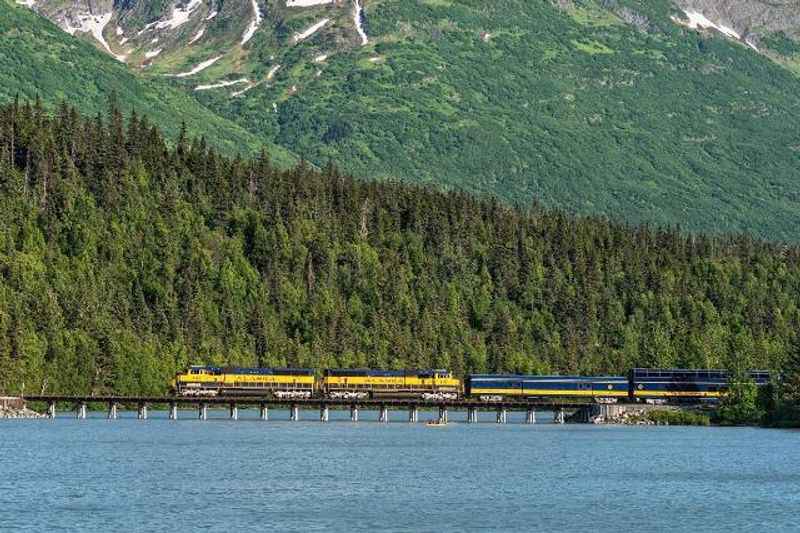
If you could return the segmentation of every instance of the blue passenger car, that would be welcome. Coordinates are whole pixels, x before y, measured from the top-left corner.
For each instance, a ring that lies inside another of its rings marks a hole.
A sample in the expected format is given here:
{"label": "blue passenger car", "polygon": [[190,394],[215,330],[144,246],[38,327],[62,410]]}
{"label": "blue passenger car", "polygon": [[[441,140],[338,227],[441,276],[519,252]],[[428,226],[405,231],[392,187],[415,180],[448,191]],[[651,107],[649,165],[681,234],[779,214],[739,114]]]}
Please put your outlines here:
{"label": "blue passenger car", "polygon": [[[693,369],[654,369],[634,368],[630,372],[631,399],[717,399],[726,392],[731,376],[727,370]],[[749,377],[759,386],[767,385],[770,380],[770,374],[765,371],[754,371],[749,373]]]}
{"label": "blue passenger car", "polygon": [[624,398],[629,397],[629,388],[628,379],[623,376],[598,376],[594,377],[576,376],[544,376],[507,374],[503,375],[483,374],[474,374],[468,376],[465,382],[465,393],[468,395],[487,398],[494,397],[518,397],[522,398],[543,397]]}

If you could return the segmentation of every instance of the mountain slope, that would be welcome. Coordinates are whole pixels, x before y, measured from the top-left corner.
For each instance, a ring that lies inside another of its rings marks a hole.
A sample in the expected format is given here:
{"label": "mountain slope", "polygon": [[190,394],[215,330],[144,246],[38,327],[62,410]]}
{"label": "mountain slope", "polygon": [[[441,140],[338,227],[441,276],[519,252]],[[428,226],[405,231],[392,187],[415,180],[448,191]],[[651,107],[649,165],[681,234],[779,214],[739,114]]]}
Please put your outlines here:
{"label": "mountain slope", "polygon": [[[18,95],[25,100],[40,96],[51,105],[63,100],[78,107],[83,113],[94,113],[106,110],[110,96],[115,93],[125,111],[134,109],[162,127],[172,138],[178,133],[182,121],[186,122],[189,133],[205,135],[209,142],[229,153],[241,152],[250,153],[257,151],[265,143],[258,137],[231,121],[216,115],[185,93],[158,80],[149,80],[133,74],[123,65],[84,42],[71,37],[47,20],[37,16],[21,6],[11,5],[5,0],[0,1],[0,101],[8,101]],[[273,145],[268,147],[275,162],[285,167],[297,159],[289,152]]]}
{"label": "mountain slope", "polygon": [[[698,32],[683,27],[669,17],[682,15],[665,2],[628,2],[628,9],[649,21],[644,30],[592,2],[560,11],[547,2],[508,0],[501,2],[405,2],[386,0],[366,4],[371,44],[331,56],[320,69],[309,57],[326,47],[325,36],[286,53],[295,64],[278,72],[272,83],[251,92],[242,101],[211,91],[202,93],[203,101],[243,124],[254,125],[257,118],[265,134],[318,162],[332,157],[357,174],[412,179],[461,186],[524,204],[532,199],[582,212],[600,212],[633,220],[677,224],[693,230],[752,231],[770,238],[795,239],[800,226],[796,171],[800,162],[800,139],[796,126],[785,118],[800,110],[800,83],[796,77],[742,43],[729,41],[715,32]],[[265,118],[263,111],[274,105],[277,112]],[[275,45],[262,44],[269,54],[277,53]]]}
{"label": "mountain slope", "polygon": [[[321,164],[332,158],[357,175],[437,183],[497,196],[524,205],[533,200],[583,213],[602,213],[628,220],[680,225],[689,230],[748,231],[768,238],[796,240],[800,229],[800,198],[795,171],[800,165],[800,132],[790,119],[800,108],[800,47],[796,44],[798,21],[791,2],[710,0],[505,0],[496,3],[473,0],[245,0],[135,1],[117,4],[40,0],[33,7],[67,26],[63,12],[85,12],[103,18],[102,40],[134,70],[174,84],[244,128]],[[91,32],[82,34],[102,49],[101,40]]]}

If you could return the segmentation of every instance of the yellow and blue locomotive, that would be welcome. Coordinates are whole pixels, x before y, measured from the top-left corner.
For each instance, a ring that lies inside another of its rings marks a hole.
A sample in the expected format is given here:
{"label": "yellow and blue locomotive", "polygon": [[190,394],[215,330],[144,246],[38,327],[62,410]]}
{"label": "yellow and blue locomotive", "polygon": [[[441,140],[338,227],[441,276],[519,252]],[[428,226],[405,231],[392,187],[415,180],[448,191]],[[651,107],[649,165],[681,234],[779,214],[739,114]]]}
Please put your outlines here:
{"label": "yellow and blue locomotive", "polygon": [[356,399],[386,397],[407,398],[420,398],[426,400],[450,400],[457,399],[462,391],[461,380],[453,377],[450,371],[441,369],[417,371],[405,370],[341,369],[326,369],[320,382],[320,392],[323,396],[336,399]]}
{"label": "yellow and blue locomotive", "polygon": [[271,396],[280,399],[311,398],[315,389],[315,380],[314,371],[310,369],[284,368],[253,368],[201,366],[191,366],[187,372],[178,374],[175,379],[173,387],[176,394],[184,396],[212,396],[245,395]]}

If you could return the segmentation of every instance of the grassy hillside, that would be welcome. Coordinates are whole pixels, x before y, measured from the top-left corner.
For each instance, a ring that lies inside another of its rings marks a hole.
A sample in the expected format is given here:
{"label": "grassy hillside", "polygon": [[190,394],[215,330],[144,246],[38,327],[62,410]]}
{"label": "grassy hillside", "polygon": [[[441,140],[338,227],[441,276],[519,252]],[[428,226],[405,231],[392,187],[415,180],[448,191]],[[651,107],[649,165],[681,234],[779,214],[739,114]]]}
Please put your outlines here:
{"label": "grassy hillside", "polygon": [[[800,109],[800,80],[789,71],[742,44],[680,26],[669,18],[681,12],[666,0],[621,0],[613,2],[575,1],[569,9],[559,9],[549,0],[373,0],[366,2],[369,46],[341,48],[333,35],[321,34],[290,48],[277,37],[256,36],[249,58],[274,58],[272,63],[284,65],[274,79],[235,99],[226,91],[197,93],[203,102],[244,126],[319,163],[333,158],[358,175],[444,184],[492,194],[522,205],[536,198],[549,206],[716,232],[747,230],[768,238],[796,240],[800,229],[800,193],[796,184],[800,162],[800,134],[792,118]],[[323,64],[312,61],[316,53],[336,50]],[[311,13],[299,27],[323,15]]]}
{"label": "grassy hillside", "polygon": [[[18,95],[24,99],[31,99],[39,95],[48,104],[52,105],[63,99],[85,113],[94,113],[106,109],[109,97],[115,92],[126,110],[132,109],[147,116],[162,127],[169,136],[173,137],[178,133],[182,121],[186,122],[189,132],[196,135],[205,135],[209,142],[228,153],[253,153],[262,146],[262,139],[229,120],[216,115],[184,92],[168,85],[157,79],[147,80],[133,74],[124,66],[88,43],[70,36],[45,19],[22,7],[0,0],[0,101],[8,101]],[[271,144],[270,152],[275,162],[281,165],[290,165],[296,158],[286,150]]]}

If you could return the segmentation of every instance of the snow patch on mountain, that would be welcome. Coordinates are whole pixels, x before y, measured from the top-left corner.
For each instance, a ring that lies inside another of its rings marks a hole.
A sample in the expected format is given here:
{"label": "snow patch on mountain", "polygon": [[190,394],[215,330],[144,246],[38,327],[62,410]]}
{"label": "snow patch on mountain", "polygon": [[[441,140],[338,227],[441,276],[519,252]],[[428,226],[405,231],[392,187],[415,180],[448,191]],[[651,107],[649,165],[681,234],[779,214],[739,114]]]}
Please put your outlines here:
{"label": "snow patch on mountain", "polygon": [[114,53],[105,39],[103,33],[105,28],[111,20],[113,16],[113,12],[111,12],[101,15],[82,14],[78,16],[78,26],[72,26],[69,20],[65,21],[64,31],[72,35],[76,33],[90,33],[103,47],[108,53],[120,62],[125,62],[127,58],[125,55],[119,55]]}
{"label": "snow patch on mountain", "polygon": [[194,43],[200,39],[203,36],[205,32],[205,27],[201,27],[199,31],[195,34],[189,42],[188,44],[190,45]]}
{"label": "snow patch on mountain", "polygon": [[244,83],[250,83],[250,79],[245,78],[234,80],[226,80],[217,83],[205,85],[200,85],[194,88],[195,91],[201,91],[219,88],[227,87],[233,85]]}
{"label": "snow patch on mountain", "polygon": [[230,96],[235,98],[240,96],[247,92],[258,85],[259,84],[251,84],[246,87],[238,91],[233,92]]}
{"label": "snow patch on mountain", "polygon": [[151,59],[159,55],[162,51],[162,49],[156,49],[158,50],[149,51],[144,54],[147,59]]}
{"label": "snow patch on mountain", "polygon": [[362,42],[362,46],[368,44],[368,37],[364,29],[363,24],[364,15],[363,11],[363,7],[360,2],[360,0],[353,0],[354,8],[353,20],[356,27],[358,33],[361,38]]}
{"label": "snow patch on mountain", "polygon": [[202,71],[211,66],[224,56],[220,55],[205,61],[197,65],[189,71],[173,75],[179,78],[191,76],[196,74]]}
{"label": "snow patch on mountain", "polygon": [[245,32],[242,37],[241,44],[242,45],[246,44],[253,36],[260,25],[262,20],[262,17],[260,9],[258,5],[257,0],[251,0],[254,14],[254,17],[249,26]]}
{"label": "snow patch on mountain", "polygon": [[33,8],[35,4],[35,0],[16,0],[16,4],[25,6],[29,8]]}
{"label": "snow patch on mountain", "polygon": [[320,54],[314,58],[314,62],[317,63],[321,63],[325,61],[329,57],[328,54]]}
{"label": "snow patch on mountain", "polygon": [[218,13],[216,10],[214,11],[213,11],[207,16],[205,20],[208,21],[209,21],[216,17]]}
{"label": "snow patch on mountain", "polygon": [[306,39],[311,36],[327,24],[330,20],[329,18],[325,18],[311,26],[302,32],[294,34],[294,42],[297,43],[301,41]]}
{"label": "snow patch on mountain", "polygon": [[[741,41],[743,40],[742,35],[732,28],[725,25],[713,22],[703,14],[699,12],[691,10],[683,10],[688,20],[683,20],[673,16],[672,20],[678,24],[682,25],[695,30],[702,30],[713,29],[730,38]],[[743,41],[750,47],[757,51],[758,49],[749,39]]]}
{"label": "snow patch on mountain", "polygon": [[175,29],[188,22],[191,16],[198,7],[202,4],[203,0],[191,0],[184,8],[177,7],[173,7],[172,13],[169,19],[159,21],[154,25],[158,29]]}
{"label": "snow patch on mountain", "polygon": [[286,0],[286,7],[309,7],[323,5],[331,4],[335,3],[335,0]]}
{"label": "snow patch on mountain", "polygon": [[275,66],[271,68],[267,75],[266,79],[270,81],[281,67],[281,65],[275,65]]}

